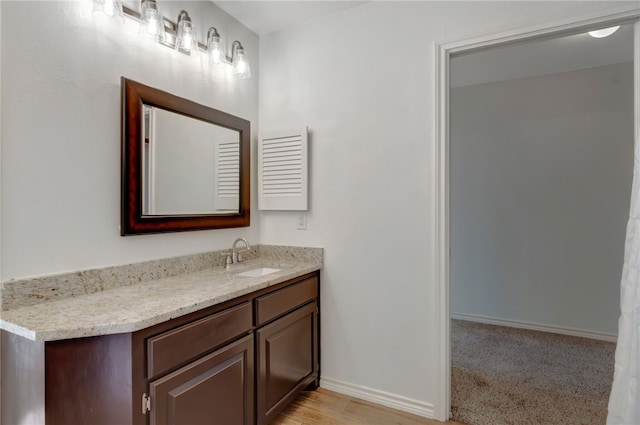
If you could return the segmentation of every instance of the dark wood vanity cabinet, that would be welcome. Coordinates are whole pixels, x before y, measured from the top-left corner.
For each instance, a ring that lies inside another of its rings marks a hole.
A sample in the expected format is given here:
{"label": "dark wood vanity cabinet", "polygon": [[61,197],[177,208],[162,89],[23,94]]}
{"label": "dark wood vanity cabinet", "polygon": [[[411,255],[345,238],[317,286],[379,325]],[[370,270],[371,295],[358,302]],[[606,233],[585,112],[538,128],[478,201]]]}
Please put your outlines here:
{"label": "dark wood vanity cabinet", "polygon": [[304,389],[318,384],[319,372],[318,275],[311,274],[254,294],[250,299],[207,316],[146,339],[148,392],[150,398],[149,425],[209,424],[232,425],[266,425]]}
{"label": "dark wood vanity cabinet", "polygon": [[[11,338],[16,358],[33,350],[33,360],[22,359],[21,363],[30,365],[23,373],[37,382],[40,368],[44,373],[44,424],[140,425],[199,424],[240,425],[266,425],[305,388],[315,388],[319,383],[319,272],[314,272],[136,332],[38,343],[16,336]],[[2,418],[19,418],[25,413],[16,408],[15,412],[3,412]],[[32,397],[32,391],[24,387],[25,399]],[[27,410],[30,404],[26,400],[23,404]],[[3,397],[3,410],[8,407]]]}

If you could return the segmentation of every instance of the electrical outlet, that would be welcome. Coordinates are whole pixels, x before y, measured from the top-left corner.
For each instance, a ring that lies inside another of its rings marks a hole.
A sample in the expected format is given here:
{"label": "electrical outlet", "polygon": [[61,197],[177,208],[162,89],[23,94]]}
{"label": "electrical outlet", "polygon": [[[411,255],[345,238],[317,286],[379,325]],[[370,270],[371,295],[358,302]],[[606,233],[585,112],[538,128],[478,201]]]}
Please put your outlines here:
{"label": "electrical outlet", "polygon": [[299,230],[306,230],[307,228],[307,214],[305,213],[299,213],[297,217],[297,221],[296,228]]}

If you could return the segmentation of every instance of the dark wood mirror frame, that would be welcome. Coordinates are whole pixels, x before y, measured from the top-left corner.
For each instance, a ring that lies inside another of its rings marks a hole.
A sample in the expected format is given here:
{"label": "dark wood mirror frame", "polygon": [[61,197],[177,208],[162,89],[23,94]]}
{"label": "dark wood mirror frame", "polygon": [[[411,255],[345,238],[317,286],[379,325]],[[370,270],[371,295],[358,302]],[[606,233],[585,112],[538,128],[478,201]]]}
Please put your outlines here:
{"label": "dark wood mirror frame", "polygon": [[[122,77],[121,82],[122,97],[121,204],[121,236],[140,234],[185,231],[250,226],[250,121],[196,103]],[[144,216],[142,206],[142,187],[143,179],[142,172],[143,114],[143,103],[240,132],[240,192],[238,213],[203,215]]]}

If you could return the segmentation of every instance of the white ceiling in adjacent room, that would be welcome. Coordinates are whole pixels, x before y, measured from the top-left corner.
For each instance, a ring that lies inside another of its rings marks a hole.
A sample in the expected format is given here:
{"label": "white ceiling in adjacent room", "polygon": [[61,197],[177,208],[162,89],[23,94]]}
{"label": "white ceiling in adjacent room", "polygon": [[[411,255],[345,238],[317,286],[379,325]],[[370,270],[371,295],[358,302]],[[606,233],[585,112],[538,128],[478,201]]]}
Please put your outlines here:
{"label": "white ceiling in adjacent room", "polygon": [[613,34],[605,38],[592,38],[587,32],[563,37],[543,40],[535,40],[531,42],[487,49],[453,58],[451,62],[451,87],[457,87],[494,82],[589,68],[633,61],[633,25],[629,24],[622,26]]}

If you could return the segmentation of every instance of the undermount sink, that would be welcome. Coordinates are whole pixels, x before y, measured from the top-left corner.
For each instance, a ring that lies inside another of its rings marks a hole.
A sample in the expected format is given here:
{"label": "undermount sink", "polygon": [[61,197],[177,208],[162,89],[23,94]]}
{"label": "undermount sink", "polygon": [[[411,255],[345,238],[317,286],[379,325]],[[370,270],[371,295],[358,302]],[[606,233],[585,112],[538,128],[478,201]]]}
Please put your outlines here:
{"label": "undermount sink", "polygon": [[244,277],[259,277],[264,276],[280,271],[281,269],[265,267],[260,267],[236,274],[239,276]]}

